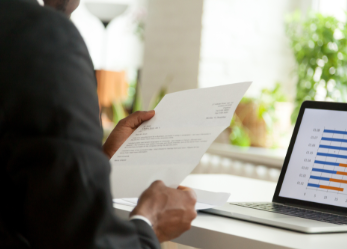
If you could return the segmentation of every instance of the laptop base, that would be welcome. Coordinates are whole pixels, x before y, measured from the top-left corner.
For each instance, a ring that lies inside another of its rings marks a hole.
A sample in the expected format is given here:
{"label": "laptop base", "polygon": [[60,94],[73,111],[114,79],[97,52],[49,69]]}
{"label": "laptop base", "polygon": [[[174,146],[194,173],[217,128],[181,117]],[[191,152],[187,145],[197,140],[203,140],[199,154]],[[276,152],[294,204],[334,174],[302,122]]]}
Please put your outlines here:
{"label": "laptop base", "polygon": [[223,206],[214,208],[201,211],[201,212],[213,214],[252,222],[281,228],[294,231],[311,234],[318,233],[328,233],[343,232],[347,232],[347,225],[339,225],[313,220],[307,219],[276,213],[264,211],[238,206],[231,203],[227,203]]}

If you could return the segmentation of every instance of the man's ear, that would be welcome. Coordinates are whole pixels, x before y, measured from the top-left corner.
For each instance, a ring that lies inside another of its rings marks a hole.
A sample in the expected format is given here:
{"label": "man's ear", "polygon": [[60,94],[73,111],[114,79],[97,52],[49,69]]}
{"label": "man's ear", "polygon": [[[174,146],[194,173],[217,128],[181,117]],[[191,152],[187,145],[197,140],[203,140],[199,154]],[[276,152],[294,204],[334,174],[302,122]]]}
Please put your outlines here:
{"label": "man's ear", "polygon": [[45,6],[49,6],[59,11],[63,12],[68,16],[70,17],[71,13],[79,6],[80,0],[43,0]]}
{"label": "man's ear", "polygon": [[69,16],[73,13],[72,12],[76,10],[80,3],[80,0],[69,0],[68,4],[67,4],[65,13]]}

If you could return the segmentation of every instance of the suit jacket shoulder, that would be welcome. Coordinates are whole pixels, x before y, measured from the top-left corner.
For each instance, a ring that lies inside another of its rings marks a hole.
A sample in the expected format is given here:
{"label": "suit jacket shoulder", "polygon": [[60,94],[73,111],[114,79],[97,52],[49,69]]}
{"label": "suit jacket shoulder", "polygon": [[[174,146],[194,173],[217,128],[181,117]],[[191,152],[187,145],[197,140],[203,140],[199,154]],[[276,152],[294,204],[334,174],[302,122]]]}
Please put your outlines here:
{"label": "suit jacket shoulder", "polygon": [[114,215],[109,178],[110,166],[101,149],[102,130],[99,123],[99,110],[93,66],[82,38],[74,26],[65,16],[50,9],[44,8],[28,0],[0,0],[0,177],[0,197],[2,201],[0,208],[0,248],[20,245],[24,247],[55,248],[161,248],[151,228],[144,223],[123,221]]}

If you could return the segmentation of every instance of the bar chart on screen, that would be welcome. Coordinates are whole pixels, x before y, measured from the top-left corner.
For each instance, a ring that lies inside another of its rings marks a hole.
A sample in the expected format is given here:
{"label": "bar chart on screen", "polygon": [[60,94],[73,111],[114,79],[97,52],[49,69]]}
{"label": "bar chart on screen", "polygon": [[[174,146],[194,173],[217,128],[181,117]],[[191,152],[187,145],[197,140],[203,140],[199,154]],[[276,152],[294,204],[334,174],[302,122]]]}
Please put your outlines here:
{"label": "bar chart on screen", "polygon": [[319,144],[317,144],[318,148],[316,154],[310,174],[309,179],[307,184],[307,188],[321,191],[330,192],[334,192],[340,194],[347,195],[347,130],[339,130],[323,128],[322,135]]}
{"label": "bar chart on screen", "polygon": [[347,112],[343,111],[317,110],[306,109],[299,129],[280,192],[280,196],[343,207],[347,207]]}

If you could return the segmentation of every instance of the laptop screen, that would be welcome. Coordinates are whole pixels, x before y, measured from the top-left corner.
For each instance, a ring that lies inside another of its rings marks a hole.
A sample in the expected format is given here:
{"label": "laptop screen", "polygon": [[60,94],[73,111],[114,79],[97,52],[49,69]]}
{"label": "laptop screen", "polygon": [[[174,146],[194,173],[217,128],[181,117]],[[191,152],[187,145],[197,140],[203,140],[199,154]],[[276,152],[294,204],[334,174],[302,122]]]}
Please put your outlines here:
{"label": "laptop screen", "polygon": [[293,149],[280,191],[278,196],[288,198],[342,207],[347,207],[347,111],[343,111],[312,109],[306,108],[304,112]]}

